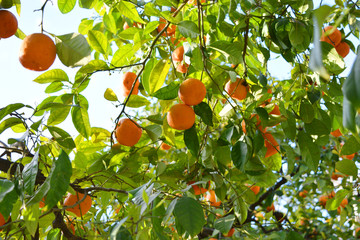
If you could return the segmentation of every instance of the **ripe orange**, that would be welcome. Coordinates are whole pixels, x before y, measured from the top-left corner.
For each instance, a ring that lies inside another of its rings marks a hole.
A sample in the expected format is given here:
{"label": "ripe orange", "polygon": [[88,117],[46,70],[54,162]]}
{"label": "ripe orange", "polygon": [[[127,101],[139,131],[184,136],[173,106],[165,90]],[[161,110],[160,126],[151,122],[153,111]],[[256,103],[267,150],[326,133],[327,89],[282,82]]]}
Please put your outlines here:
{"label": "ripe orange", "polygon": [[348,155],[341,156],[344,158],[351,160],[355,157],[355,153]]}
{"label": "ripe orange", "polygon": [[304,191],[299,192],[299,196],[303,198],[305,198],[307,195],[308,191],[306,190],[302,190]]}
{"label": "ripe orange", "polygon": [[45,205],[45,197],[43,197],[41,201],[39,203],[39,208],[43,208]]}
{"label": "ripe orange", "polygon": [[185,47],[181,46],[177,48],[173,51],[172,56],[172,58],[174,62],[181,62],[183,60],[184,56],[184,48]]}
{"label": "ripe orange", "polygon": [[330,198],[330,199],[335,197],[335,192],[333,190],[329,195],[328,193],[328,198]]}
{"label": "ripe orange", "polygon": [[[201,187],[200,187],[197,185],[192,185],[193,191],[194,189],[194,194],[196,195],[200,195],[207,192],[208,190],[208,189]],[[194,183],[196,181],[191,181],[188,183],[189,185]]]}
{"label": "ripe orange", "polygon": [[121,145],[130,146],[130,147],[135,145],[140,140],[142,133],[142,129],[135,123],[131,120],[127,118],[124,118],[119,121],[115,131],[115,136],[117,140]]}
{"label": "ripe orange", "polygon": [[[266,127],[265,129],[261,126],[261,122],[259,116],[256,114],[252,114],[250,118],[250,120],[254,117],[256,117],[257,121],[255,125],[257,126],[255,127],[261,131],[261,132],[265,132],[266,131]],[[247,132],[246,127],[246,123],[244,119],[241,123],[242,129],[245,135]]]}
{"label": "ripe orange", "polygon": [[338,180],[338,178],[344,177],[342,176],[344,175],[335,173],[338,172],[335,168],[335,172],[332,173],[331,179],[336,180]]}
{"label": "ripe orange", "polygon": [[[135,80],[137,76],[135,73],[131,72],[127,72],[122,76],[121,83],[121,88],[123,95],[123,96],[127,97],[130,93],[130,91]],[[136,95],[138,94],[139,80],[137,80],[134,87],[132,94],[132,95]]]}
{"label": "ripe orange", "polygon": [[[170,24],[166,31],[163,32],[162,36],[166,37],[167,36],[173,36],[175,33],[176,29],[176,25]],[[165,28],[166,24],[166,20],[164,18],[160,18],[159,21],[160,23],[157,29],[158,33],[162,31]]]}
{"label": "ripe orange", "polygon": [[188,69],[188,64],[180,62],[177,66],[176,69],[176,71],[182,73],[186,73]]}
{"label": "ripe orange", "polygon": [[266,211],[269,212],[273,211],[274,213],[275,209],[273,202],[271,206],[266,207]]}
{"label": "ripe orange", "polygon": [[274,108],[273,109],[269,114],[277,115],[281,115],[281,113],[278,105],[274,105]]}
{"label": "ripe orange", "polygon": [[323,29],[322,35],[320,39],[320,41],[324,41],[334,46],[335,47],[340,43],[342,39],[341,32],[337,29],[336,29],[330,34],[326,36],[325,32],[326,33],[329,33],[334,27],[330,25]]}
{"label": "ripe orange", "polygon": [[342,134],[340,130],[341,129],[337,129],[333,131],[331,133],[329,133],[335,137],[339,137],[343,135]]}
{"label": "ripe orange", "polygon": [[205,86],[200,80],[192,78],[189,78],[180,84],[180,89],[179,87],[178,95],[181,101],[182,101],[187,105],[191,106],[196,105],[202,102],[206,95],[206,88]]}
{"label": "ripe orange", "polygon": [[350,50],[350,46],[345,42],[340,42],[335,48],[339,55],[343,57],[344,58],[349,54]]}
{"label": "ripe orange", "polygon": [[228,81],[225,86],[225,91],[234,99],[241,100],[245,99],[246,96],[249,90],[249,86],[247,84],[244,79],[237,78],[236,82],[231,82],[231,80]]}
{"label": "ripe orange", "polygon": [[280,151],[280,147],[276,140],[275,139],[271,134],[266,132],[266,133],[263,134],[264,140],[264,144],[267,149],[267,151],[265,155],[265,158],[269,157],[279,152]]}
{"label": "ripe orange", "polygon": [[221,205],[221,201],[215,201],[217,200],[216,195],[214,190],[210,190],[205,194],[205,198],[209,203],[212,207],[213,206],[217,207]]}
{"label": "ripe orange", "polygon": [[172,147],[171,146],[163,142],[162,142],[160,146],[160,149],[163,150],[168,150]]}
{"label": "ripe orange", "polygon": [[75,229],[74,224],[70,221],[66,221],[66,226],[67,224],[68,229],[70,229],[74,236],[75,234]]}
{"label": "ripe orange", "polygon": [[234,234],[235,230],[234,228],[231,228],[229,232],[227,234],[223,234],[224,237],[230,237]]}
{"label": "ripe orange", "polygon": [[[197,3],[197,0],[189,0],[188,4],[189,3],[191,5],[195,5],[196,7]],[[201,5],[202,4],[206,2],[206,0],[200,0]]]}
{"label": "ripe orange", "polygon": [[337,213],[340,214],[342,209],[343,208],[347,207],[345,206],[348,205],[348,199],[344,198],[340,204],[340,205],[337,209]]}
{"label": "ripe orange", "polygon": [[33,33],[35,34],[28,35],[23,41],[20,48],[20,54],[19,59],[21,64],[26,68],[30,70],[39,71],[43,71],[48,69],[52,65],[55,60],[56,56],[56,47],[54,43],[51,38],[44,34],[40,33]]}
{"label": "ripe orange", "polygon": [[195,121],[195,113],[193,109],[189,106],[185,104],[175,104],[175,105],[171,107],[171,108],[167,114],[167,121],[170,127],[171,127],[178,130],[184,130],[189,129],[194,125]]}
{"label": "ripe orange", "polygon": [[[79,217],[80,217],[86,214],[90,209],[92,205],[92,201],[89,195],[87,195],[84,200],[79,204],[74,207],[66,209],[68,211],[72,212]],[[69,193],[64,201],[64,206],[71,206],[75,204],[81,200],[84,196],[84,194],[77,192],[76,193],[74,196],[73,194]]]}
{"label": "ripe orange", "polygon": [[123,25],[123,29],[125,30],[129,28],[130,28],[130,27],[126,21],[125,22]]}
{"label": "ripe orange", "polygon": [[254,185],[250,187],[250,190],[254,192],[255,196],[256,195],[260,192],[260,186],[258,186]]}
{"label": "ripe orange", "polygon": [[355,236],[358,238],[360,238],[360,233],[357,233],[360,231],[360,227],[356,228],[355,232]]}
{"label": "ripe orange", "polygon": [[18,23],[16,18],[14,14],[7,10],[0,10],[0,38],[8,38],[14,35],[16,32],[18,28]]}
{"label": "ripe orange", "polygon": [[5,219],[1,213],[0,214],[0,226],[2,226],[6,223]]}

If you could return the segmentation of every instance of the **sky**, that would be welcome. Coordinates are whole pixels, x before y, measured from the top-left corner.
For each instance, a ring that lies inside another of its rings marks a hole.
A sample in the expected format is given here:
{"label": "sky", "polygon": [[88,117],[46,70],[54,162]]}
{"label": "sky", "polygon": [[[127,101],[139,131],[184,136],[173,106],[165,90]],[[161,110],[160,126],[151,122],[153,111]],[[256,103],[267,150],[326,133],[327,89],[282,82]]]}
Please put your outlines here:
{"label": "sky", "polygon": [[[0,78],[1,83],[0,88],[0,108],[12,103],[23,103],[35,106],[48,96],[44,91],[48,84],[41,85],[32,81],[42,73],[28,70],[23,67],[19,62],[18,58],[21,40],[14,36],[10,38],[0,40],[0,69],[1,73]],[[89,114],[91,126],[105,128],[111,131],[114,126],[114,120],[121,109],[115,107],[111,102],[105,100],[103,96],[106,88],[112,88],[119,97],[120,95],[120,81],[121,73],[116,73],[109,75],[108,72],[94,74],[88,87],[82,94],[89,100]],[[69,13],[64,15],[57,9],[57,0],[53,0],[45,7],[44,24],[44,29],[56,35],[60,35],[78,31],[78,27],[82,19],[97,16],[93,10],[82,9],[77,6]],[[16,12],[15,6],[8,10],[15,14],[18,19],[19,28],[27,35],[33,33],[40,32],[41,11],[34,11],[43,5],[44,0],[37,0],[27,1],[23,0],[20,17]],[[267,64],[271,75],[279,79],[288,79],[290,76],[290,65],[280,57],[272,55],[272,60]],[[72,81],[78,68],[72,69],[64,66],[57,57],[50,69],[60,68],[66,71]],[[59,125],[74,137],[78,134],[72,125],[70,115],[64,123]],[[346,58],[346,64],[349,69],[356,56],[352,51]],[[15,137],[10,129],[0,135],[0,140],[6,141],[9,136]],[[315,8],[319,5],[320,1],[314,0]],[[358,39],[350,39],[354,41],[354,46],[358,45]],[[333,4],[333,0],[322,1],[328,4]],[[348,69],[342,74],[345,76],[349,73]],[[56,94],[66,93],[61,91]]]}

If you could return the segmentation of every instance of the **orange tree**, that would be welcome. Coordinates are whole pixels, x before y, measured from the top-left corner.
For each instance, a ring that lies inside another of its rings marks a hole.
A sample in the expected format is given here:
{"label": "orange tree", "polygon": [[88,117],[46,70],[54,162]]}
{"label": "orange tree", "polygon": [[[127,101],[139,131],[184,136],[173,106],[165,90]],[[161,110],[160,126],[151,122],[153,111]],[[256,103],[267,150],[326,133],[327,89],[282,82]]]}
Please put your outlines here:
{"label": "orange tree", "polygon": [[[273,0],[186,1],[167,0],[145,1],[101,0],[58,1],[53,6],[46,0],[42,6],[33,6],[43,12],[55,6],[64,14],[72,11],[75,5],[95,11],[98,16],[82,20],[78,33],[56,35],[56,29],[39,29],[56,44],[56,54],[63,64],[63,69],[48,68],[53,63],[53,47],[43,50],[30,49],[32,45],[40,48],[45,46],[36,39],[23,45],[21,62],[29,61],[32,70],[42,71],[34,81],[47,86],[45,92],[50,95],[35,106],[19,102],[0,107],[0,133],[23,132],[22,138],[9,137],[0,144],[0,238],[5,239],[162,239],[260,239],[348,239],[355,238],[360,224],[358,220],[358,153],[360,147],[358,110],[360,106],[360,59],[356,58],[352,66],[346,66],[343,58],[356,47],[349,39],[359,36],[360,2],[340,0],[330,6],[308,0]],[[126,86],[120,99],[110,87],[102,94],[115,108],[107,117],[115,119],[113,126],[90,126],[87,96],[83,95],[84,89],[92,87],[92,78],[99,72],[119,73],[119,86]],[[19,28],[14,35],[17,23],[7,9],[20,11],[20,0],[0,0],[2,15],[8,19],[0,19],[1,42],[14,38],[27,39]],[[275,78],[267,64],[275,57],[283,58],[291,67],[291,77],[284,79]],[[200,84],[188,85],[189,97],[196,99],[197,105],[181,103],[180,84],[188,79],[197,79]],[[58,127],[63,121],[72,123],[77,133]],[[76,75],[71,79],[66,72],[70,68],[76,68]],[[352,69],[346,79],[341,74],[347,67]],[[159,148],[164,142],[169,147]]]}

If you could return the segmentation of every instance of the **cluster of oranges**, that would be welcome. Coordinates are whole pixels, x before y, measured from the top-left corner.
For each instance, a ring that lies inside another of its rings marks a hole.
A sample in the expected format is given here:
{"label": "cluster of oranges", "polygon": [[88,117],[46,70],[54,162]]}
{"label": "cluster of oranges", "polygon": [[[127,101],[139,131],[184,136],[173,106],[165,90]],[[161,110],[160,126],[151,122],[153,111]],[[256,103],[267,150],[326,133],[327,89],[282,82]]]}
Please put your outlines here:
{"label": "cluster of oranges", "polygon": [[[56,56],[56,47],[52,39],[46,35],[42,33],[34,33],[25,37],[21,45],[20,50],[19,59],[21,64],[26,68],[30,70],[39,71],[43,71],[48,69],[52,65],[55,60]],[[0,38],[8,38],[14,35],[17,31],[18,27],[18,23],[16,18],[10,11],[6,10],[0,10]]]}
{"label": "cluster of oranges", "polygon": [[167,121],[170,127],[174,128],[172,129],[183,130],[189,129],[194,125],[195,121],[195,112],[191,106],[197,105],[202,102],[206,95],[206,88],[204,84],[198,79],[190,78],[181,83],[179,88],[178,95],[179,98],[183,103],[176,104],[172,106],[167,114]]}
{"label": "cluster of oranges", "polygon": [[339,55],[343,57],[344,58],[347,56],[350,50],[350,49],[349,45],[345,42],[340,31],[334,27],[330,25],[323,29],[322,35],[320,39],[320,41],[323,41],[328,43],[335,47],[335,48]]}
{"label": "cluster of oranges", "polygon": [[184,61],[184,48],[185,47],[181,46],[177,48],[176,48],[172,54],[172,59],[174,62],[176,66],[176,71],[180,72],[181,73],[186,73],[188,69],[188,63],[187,65]]}

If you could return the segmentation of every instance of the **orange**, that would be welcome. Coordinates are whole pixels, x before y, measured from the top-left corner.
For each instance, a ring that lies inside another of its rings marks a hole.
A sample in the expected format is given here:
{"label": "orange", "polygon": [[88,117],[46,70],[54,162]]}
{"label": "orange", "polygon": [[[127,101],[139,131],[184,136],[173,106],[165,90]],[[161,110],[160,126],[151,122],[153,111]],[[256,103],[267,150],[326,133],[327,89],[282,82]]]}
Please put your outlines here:
{"label": "orange", "polygon": [[[123,95],[123,96],[127,97],[130,93],[130,91],[135,80],[137,76],[135,73],[131,72],[127,72],[122,76],[121,83],[121,88]],[[132,92],[132,95],[136,95],[138,94],[139,80],[137,80],[135,84],[134,88]]]}
{"label": "orange", "polygon": [[[189,3],[191,5],[195,5],[196,7],[197,3],[197,0],[189,0],[188,4]],[[206,2],[206,0],[200,0],[200,4],[201,2],[202,4]]]}
{"label": "orange", "polygon": [[348,155],[341,156],[344,158],[351,160],[355,157],[355,153]]}
{"label": "orange", "polygon": [[[320,41],[324,41],[334,46],[335,47],[340,43],[342,39],[341,32],[337,29],[333,30],[334,31],[330,34],[327,33],[330,33],[334,27],[330,25],[323,29],[322,35],[320,39]],[[328,35],[326,37],[326,34],[328,34]]]}
{"label": "orange", "polygon": [[266,211],[269,212],[273,211],[274,213],[275,209],[273,202],[271,206],[266,207]]}
{"label": "orange", "polygon": [[21,64],[26,68],[30,70],[39,71],[43,71],[48,69],[52,65],[55,60],[56,56],[56,47],[54,43],[51,38],[44,34],[40,33],[33,33],[35,34],[28,35],[23,41],[20,48],[20,54],[19,59]]}
{"label": "orange", "polygon": [[254,192],[255,196],[256,195],[260,192],[260,186],[258,186],[254,185],[250,187],[250,190]]}
{"label": "orange", "polygon": [[333,190],[329,195],[328,193],[328,198],[330,198],[330,199],[335,197],[335,192]]}
{"label": "orange", "polygon": [[45,197],[43,197],[41,201],[39,203],[39,208],[43,208],[45,205]]}
{"label": "orange", "polygon": [[0,10],[0,38],[8,38],[14,35],[16,32],[18,28],[18,23],[16,18],[14,14],[7,10]]}
{"label": "orange", "polygon": [[202,102],[206,95],[206,88],[205,86],[200,80],[192,78],[189,78],[180,84],[178,95],[181,101],[183,101],[185,104],[190,106],[197,105]]}
{"label": "orange", "polygon": [[[168,28],[163,32],[162,36],[166,37],[167,36],[173,36],[175,33],[176,29],[176,25],[170,24]],[[160,18],[159,21],[160,23],[157,29],[158,33],[162,31],[165,27],[167,23],[167,22],[164,18]]]}
{"label": "orange", "polygon": [[216,200],[216,195],[214,190],[209,190],[207,194],[206,192],[205,199],[211,204],[209,205],[217,207],[221,205],[221,201],[216,201],[217,199]]}
{"label": "orange", "polygon": [[[255,125],[256,125],[256,128],[260,130],[262,132],[266,131],[266,127],[265,129],[261,126],[261,122],[259,116],[256,114],[252,114],[250,118],[250,120],[254,117],[256,117],[257,121]],[[241,123],[242,129],[245,135],[247,132],[246,127],[246,123],[244,119]]]}
{"label": "orange", "polygon": [[279,145],[273,136],[269,133],[264,133],[263,135],[265,142],[264,140],[264,144],[267,149],[267,151],[265,155],[265,158],[269,157],[279,152],[280,151],[280,147]]}
{"label": "orange", "polygon": [[[68,211],[72,212],[79,217],[80,217],[86,214],[90,209],[92,205],[92,201],[89,195],[87,195],[83,201],[74,207],[66,209]],[[70,193],[69,192],[64,202],[64,206],[70,206],[74,205],[78,202],[83,199],[84,195],[84,194],[78,192],[74,195]]]}
{"label": "orange", "polygon": [[187,38],[183,37],[179,39],[175,37],[171,37],[170,40],[176,47],[180,42],[187,40],[185,39]]}
{"label": "orange", "polygon": [[167,121],[170,127],[171,127],[178,130],[184,130],[189,129],[194,125],[195,121],[195,113],[193,109],[189,106],[185,104],[174,104],[176,105],[172,106],[167,115]]}
{"label": "orange", "polygon": [[350,50],[350,46],[345,42],[340,42],[335,48],[339,55],[343,57],[344,58],[349,54]]}
{"label": "orange", "polygon": [[331,179],[336,180],[338,180],[338,178],[342,178],[343,176],[344,175],[340,174],[335,173],[338,172],[335,168],[335,170],[336,171],[332,173]]}
{"label": "orange", "polygon": [[[192,185],[193,191],[194,189],[194,194],[196,195],[200,195],[207,192],[208,190],[208,189],[200,187],[197,185]],[[189,185],[194,183],[196,181],[191,181],[188,183]]]}
{"label": "orange", "polygon": [[172,147],[171,146],[163,142],[162,142],[160,146],[160,149],[164,150],[168,150]]}
{"label": "orange", "polygon": [[360,231],[360,227],[356,228],[355,232],[355,236],[358,238],[360,238],[360,233],[357,233]]}
{"label": "orange", "polygon": [[[270,103],[270,102],[272,98],[271,96],[270,98],[265,101],[264,102],[265,105],[269,103]],[[270,89],[267,89],[267,93],[272,94],[272,89],[268,88]]]}
{"label": "orange", "polygon": [[335,137],[339,137],[342,136],[342,132],[341,134],[340,129],[338,129],[330,133],[332,135]]}
{"label": "orange", "polygon": [[226,237],[230,237],[234,234],[235,230],[234,228],[231,228],[229,232],[227,234],[223,234],[225,238]]}
{"label": "orange", "polygon": [[0,226],[2,226],[6,223],[5,219],[1,213],[0,214]]}
{"label": "orange", "polygon": [[124,118],[119,121],[115,131],[115,136],[117,140],[121,145],[130,146],[130,147],[135,145],[140,140],[142,133],[142,129],[135,123],[131,120],[127,118]]}
{"label": "orange", "polygon": [[70,229],[74,236],[75,234],[75,229],[74,224],[70,221],[66,221],[66,226],[67,224],[68,229]]}
{"label": "orange", "polygon": [[231,82],[231,80],[228,81],[225,86],[225,91],[234,99],[241,100],[245,99],[246,96],[249,90],[249,87],[244,79],[237,78],[236,82]]}
{"label": "orange", "polygon": [[304,191],[299,192],[299,196],[303,198],[305,198],[307,195],[308,191],[306,190],[302,190]]}
{"label": "orange", "polygon": [[188,64],[180,62],[177,66],[176,69],[177,72],[183,73],[187,73],[188,68]]}
{"label": "orange", "polygon": [[177,48],[173,51],[172,56],[172,58],[174,62],[181,62],[183,60],[184,54],[184,48],[185,47],[181,46]]}
{"label": "orange", "polygon": [[340,204],[340,205],[337,209],[337,213],[340,214],[342,209],[343,208],[347,207],[345,206],[348,205],[348,199],[344,198],[346,199],[343,199],[341,203]]}
{"label": "orange", "polygon": [[281,113],[278,105],[275,105],[273,109],[269,114],[277,115],[281,115]]}
{"label": "orange", "polygon": [[130,27],[126,21],[125,22],[123,25],[123,29],[125,30],[129,28],[130,28]]}

